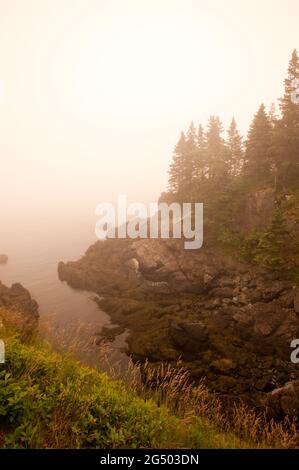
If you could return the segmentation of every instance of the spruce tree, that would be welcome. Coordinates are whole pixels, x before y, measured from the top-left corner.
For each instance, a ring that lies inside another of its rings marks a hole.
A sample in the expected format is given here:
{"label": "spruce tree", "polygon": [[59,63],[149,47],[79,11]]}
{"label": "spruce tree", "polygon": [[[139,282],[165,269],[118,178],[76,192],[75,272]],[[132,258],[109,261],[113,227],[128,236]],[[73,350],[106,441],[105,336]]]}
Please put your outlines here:
{"label": "spruce tree", "polygon": [[206,135],[207,147],[207,175],[209,179],[223,179],[227,176],[228,172],[227,167],[228,156],[228,152],[222,134],[223,130],[221,122],[218,116],[211,115],[209,119]]}
{"label": "spruce tree", "polygon": [[169,174],[169,189],[173,192],[180,193],[183,195],[188,192],[192,185],[194,178],[194,161],[197,148],[196,143],[197,136],[196,135],[196,130],[192,121],[187,133],[186,137],[183,131],[179,140],[175,148]]}
{"label": "spruce tree", "polygon": [[199,124],[199,125],[197,133],[197,147],[200,149],[205,149],[206,147],[206,140],[203,126],[201,125],[203,124]]}
{"label": "spruce tree", "polygon": [[195,182],[201,182],[206,179],[207,173],[206,150],[206,139],[203,127],[200,123],[197,131],[196,140],[196,149],[194,157],[194,178]]}
{"label": "spruce tree", "polygon": [[173,155],[172,164],[171,162],[169,173],[169,190],[176,193],[180,190],[182,186],[183,176],[182,177],[183,169],[183,161],[185,157],[186,149],[186,137],[183,131],[181,135],[179,140],[175,147]]}
{"label": "spruce tree", "polygon": [[275,160],[281,182],[284,187],[290,180],[298,179],[299,173],[299,104],[294,100],[295,81],[299,79],[299,59],[297,50],[294,50],[289,64],[288,75],[284,83],[285,89],[284,95],[280,100],[280,107],[282,116],[281,120],[277,123],[275,135]]}
{"label": "spruce tree", "polygon": [[187,132],[186,146],[185,147],[184,157],[182,161],[182,183],[181,183],[183,191],[188,191],[191,187],[195,177],[195,162],[197,150],[197,138],[196,129],[194,125],[193,121],[192,121]]}
{"label": "spruce tree", "polygon": [[230,126],[227,132],[228,136],[227,140],[228,154],[228,171],[231,176],[236,176],[240,174],[242,168],[243,162],[243,147],[242,138],[238,131],[235,119],[233,118],[231,122]]}
{"label": "spruce tree", "polygon": [[255,250],[254,257],[254,261],[269,269],[279,270],[289,277],[296,279],[298,279],[299,271],[297,259],[298,259],[299,251],[298,236],[285,217],[283,211],[281,209],[277,209],[275,213],[271,224],[267,231],[262,235]]}
{"label": "spruce tree", "polygon": [[244,170],[246,175],[252,179],[261,180],[269,179],[271,172],[272,162],[271,158],[272,140],[272,128],[270,119],[265,110],[265,107],[262,103],[250,126],[246,143],[245,158]]}

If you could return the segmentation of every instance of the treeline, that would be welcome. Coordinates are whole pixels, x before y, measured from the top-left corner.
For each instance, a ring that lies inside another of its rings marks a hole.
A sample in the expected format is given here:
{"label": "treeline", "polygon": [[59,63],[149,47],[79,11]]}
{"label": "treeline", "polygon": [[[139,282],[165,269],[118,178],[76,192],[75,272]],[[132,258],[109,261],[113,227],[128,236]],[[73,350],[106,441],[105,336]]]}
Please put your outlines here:
{"label": "treeline", "polygon": [[225,139],[223,135],[223,129],[222,124],[218,116],[211,116],[205,129],[201,124],[197,129],[192,122],[186,134],[182,132],[175,149],[169,173],[169,193],[178,195],[178,200],[183,199],[187,200],[192,199],[204,188],[222,188],[236,180],[256,184],[265,183],[273,185],[277,190],[284,190],[299,182],[299,103],[296,99],[295,83],[299,78],[299,59],[297,50],[294,50],[289,64],[288,75],[284,83],[284,96],[279,99],[279,111],[277,115],[274,104],[268,112],[262,103],[255,115],[249,129],[247,138],[243,139],[238,130],[235,119],[232,120]]}

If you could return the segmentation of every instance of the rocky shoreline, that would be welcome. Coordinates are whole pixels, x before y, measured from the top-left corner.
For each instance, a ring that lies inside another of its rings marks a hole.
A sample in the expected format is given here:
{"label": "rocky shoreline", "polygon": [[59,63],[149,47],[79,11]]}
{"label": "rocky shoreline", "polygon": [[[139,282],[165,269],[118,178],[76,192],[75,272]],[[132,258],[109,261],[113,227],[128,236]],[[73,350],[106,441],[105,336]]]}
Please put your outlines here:
{"label": "rocky shoreline", "polygon": [[[164,361],[175,363],[179,360],[190,372],[194,381],[205,380],[210,389],[227,399],[241,399],[257,407],[267,406],[268,412],[275,417],[285,414],[285,408],[281,404],[281,400],[272,400],[279,390],[291,381],[293,385],[284,391],[288,397],[299,379],[299,367],[290,361],[290,342],[299,335],[299,292],[278,273],[271,272],[238,262],[207,247],[196,252],[184,250],[180,240],[108,240],[96,243],[88,249],[84,257],[76,262],[60,263],[58,269],[60,279],[75,288],[93,291],[100,296],[99,306],[109,314],[114,322],[130,331],[128,339],[128,352],[135,361],[149,361],[153,363]],[[293,415],[299,414],[299,405],[293,399],[288,407]]]}
{"label": "rocky shoreline", "polygon": [[31,335],[36,329],[38,325],[39,315],[37,302],[32,298],[28,290],[18,283],[14,284],[10,287],[5,286],[0,280],[0,320],[2,317],[2,312],[6,314],[8,311],[10,318],[14,317],[16,324],[15,326],[23,338],[24,339]]}

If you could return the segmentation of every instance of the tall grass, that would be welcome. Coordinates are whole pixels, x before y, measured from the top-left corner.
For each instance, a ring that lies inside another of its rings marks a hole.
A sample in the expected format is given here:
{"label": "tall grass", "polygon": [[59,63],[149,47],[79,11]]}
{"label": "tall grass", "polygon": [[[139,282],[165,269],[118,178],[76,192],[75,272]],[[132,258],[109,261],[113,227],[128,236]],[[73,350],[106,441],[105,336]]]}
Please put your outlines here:
{"label": "tall grass", "polygon": [[[299,445],[297,422],[286,417],[282,423],[266,419],[265,415],[247,407],[241,403],[236,403],[227,409],[216,394],[210,392],[203,381],[198,384],[192,382],[189,372],[183,369],[180,362],[174,365],[164,363],[153,365],[148,362],[137,364],[130,361],[125,371],[120,370],[117,363],[111,361],[111,345],[103,343],[97,347],[97,367],[84,367],[72,357],[94,344],[92,338],[83,346],[82,326],[69,332],[67,337],[61,338],[62,330],[52,337],[54,346],[61,352],[53,354],[53,347],[37,336],[32,336],[31,341],[24,345],[16,338],[22,335],[14,326],[19,320],[18,312],[6,312],[2,308],[0,317],[8,343],[8,361],[0,375],[0,380],[4,387],[0,392],[0,447],[2,441],[8,446],[43,447],[156,447],[223,448],[227,447],[280,448],[293,448]],[[104,363],[106,375],[98,371]]]}
{"label": "tall grass", "polygon": [[[245,442],[250,446],[264,448],[293,448],[299,446],[299,439],[298,424],[296,419],[287,417],[282,421],[278,422],[273,419],[269,420],[264,412],[258,412],[241,402],[235,403],[228,407],[223,404],[219,397],[208,389],[203,380],[196,384],[192,381],[189,371],[182,368],[179,361],[175,366],[164,363],[154,366],[147,361],[142,364],[135,364],[131,361],[127,374],[124,380],[128,388],[135,391],[146,400],[151,398],[159,406],[165,406],[185,423],[196,425],[198,419],[203,420],[217,432],[230,434]],[[117,377],[111,370],[112,376]]]}
{"label": "tall grass", "polygon": [[[202,419],[208,430],[233,436],[243,442],[248,446],[264,448],[293,448],[299,446],[298,422],[293,418],[285,417],[283,421],[277,421],[267,418],[265,412],[259,412],[241,402],[236,402],[228,407],[223,404],[219,397],[208,389],[203,380],[196,384],[192,380],[189,372],[182,367],[180,361],[173,365],[168,363],[152,364],[147,361],[143,363],[134,363],[131,359],[128,363],[125,373],[119,366],[118,361],[112,360],[111,345],[107,342],[102,342],[97,348],[98,365],[99,369],[104,368],[111,378],[121,381],[130,392],[136,393],[145,400],[153,400],[159,407],[164,406],[180,419],[184,425],[196,426],[197,421]],[[82,349],[82,336],[87,339],[88,335],[82,335],[82,326],[76,330],[69,331],[66,336],[68,340],[66,350],[80,357]],[[93,342],[90,338],[83,348],[88,349]],[[56,338],[54,343],[62,345],[63,341]]]}

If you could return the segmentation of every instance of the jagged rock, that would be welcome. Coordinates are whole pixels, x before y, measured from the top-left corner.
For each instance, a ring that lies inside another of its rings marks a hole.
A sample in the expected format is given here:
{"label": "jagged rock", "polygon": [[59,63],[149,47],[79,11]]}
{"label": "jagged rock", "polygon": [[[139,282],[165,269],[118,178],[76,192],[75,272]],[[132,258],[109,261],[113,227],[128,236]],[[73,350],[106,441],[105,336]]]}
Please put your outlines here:
{"label": "jagged rock", "polygon": [[244,307],[237,313],[232,316],[236,323],[234,327],[235,331],[239,333],[245,339],[243,335],[246,334],[246,339],[251,338],[252,344],[260,353],[264,353],[272,351],[284,357],[289,355],[290,340],[297,337],[298,327],[298,320],[295,313],[292,309],[284,309],[276,302],[270,303],[258,303]]}
{"label": "jagged rock", "polygon": [[37,327],[39,315],[38,310],[38,305],[36,301],[32,299],[30,294],[20,283],[13,284],[10,289],[0,282],[0,312],[1,308],[15,313],[18,324],[17,326],[24,337],[32,333],[35,328]]}

